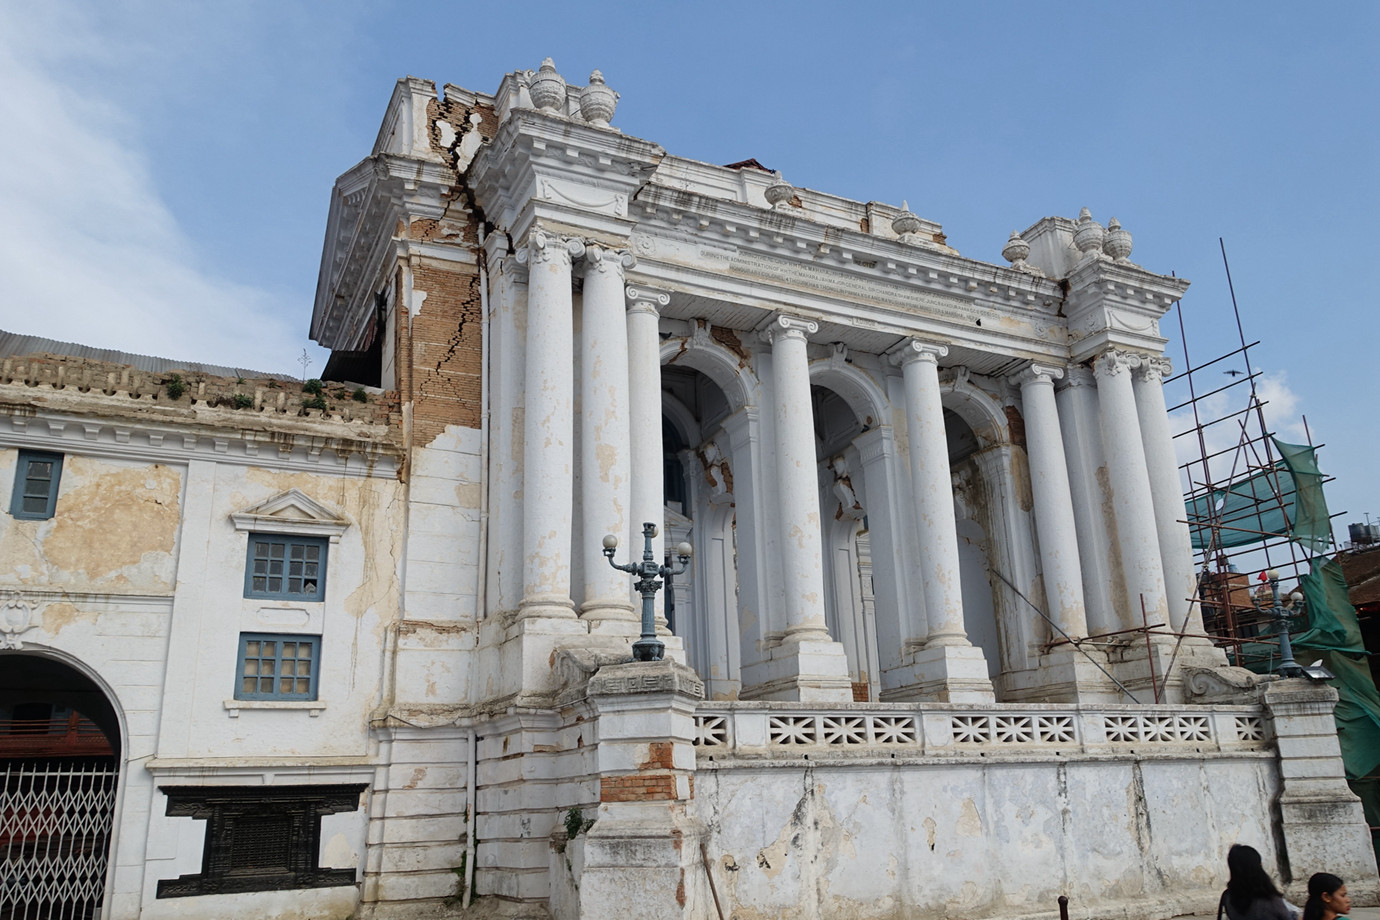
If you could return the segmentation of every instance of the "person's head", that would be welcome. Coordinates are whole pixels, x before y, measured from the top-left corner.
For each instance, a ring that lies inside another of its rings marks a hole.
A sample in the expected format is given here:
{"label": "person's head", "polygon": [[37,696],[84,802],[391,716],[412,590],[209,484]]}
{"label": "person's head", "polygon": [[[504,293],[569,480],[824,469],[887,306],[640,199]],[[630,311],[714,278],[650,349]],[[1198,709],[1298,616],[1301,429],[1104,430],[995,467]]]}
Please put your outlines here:
{"label": "person's head", "polygon": [[1335,917],[1345,915],[1351,910],[1351,903],[1344,881],[1337,876],[1329,873],[1319,872],[1310,877],[1308,884],[1308,897],[1303,914],[1304,920],[1330,920]]}
{"label": "person's head", "polygon": [[1238,844],[1232,846],[1228,852],[1227,863],[1230,874],[1227,889],[1234,906],[1240,910],[1246,910],[1256,899],[1278,897],[1280,893],[1263,867],[1261,855],[1254,847]]}

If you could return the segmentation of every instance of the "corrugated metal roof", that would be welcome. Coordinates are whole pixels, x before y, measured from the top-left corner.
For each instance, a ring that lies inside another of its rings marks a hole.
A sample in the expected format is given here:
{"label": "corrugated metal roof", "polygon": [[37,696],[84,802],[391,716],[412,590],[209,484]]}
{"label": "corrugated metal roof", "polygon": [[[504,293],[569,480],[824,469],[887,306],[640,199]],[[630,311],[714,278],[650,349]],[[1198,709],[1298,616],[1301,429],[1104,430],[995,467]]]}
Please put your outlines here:
{"label": "corrugated metal roof", "polygon": [[225,377],[248,377],[296,380],[295,376],[256,370],[184,361],[99,348],[0,330],[0,359],[41,354],[51,354],[131,366],[141,371],[158,374],[179,371]]}

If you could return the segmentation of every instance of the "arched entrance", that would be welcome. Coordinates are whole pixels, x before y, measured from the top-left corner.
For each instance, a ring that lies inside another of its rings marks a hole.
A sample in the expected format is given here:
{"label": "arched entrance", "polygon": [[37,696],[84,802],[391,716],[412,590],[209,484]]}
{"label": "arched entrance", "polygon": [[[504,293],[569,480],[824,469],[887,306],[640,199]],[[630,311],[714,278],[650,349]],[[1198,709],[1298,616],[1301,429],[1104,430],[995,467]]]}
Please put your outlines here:
{"label": "arched entrance", "polygon": [[0,652],[0,863],[0,920],[38,920],[42,918],[93,918],[99,915],[105,891],[120,759],[118,714],[108,697],[89,677],[52,658],[20,652]]}

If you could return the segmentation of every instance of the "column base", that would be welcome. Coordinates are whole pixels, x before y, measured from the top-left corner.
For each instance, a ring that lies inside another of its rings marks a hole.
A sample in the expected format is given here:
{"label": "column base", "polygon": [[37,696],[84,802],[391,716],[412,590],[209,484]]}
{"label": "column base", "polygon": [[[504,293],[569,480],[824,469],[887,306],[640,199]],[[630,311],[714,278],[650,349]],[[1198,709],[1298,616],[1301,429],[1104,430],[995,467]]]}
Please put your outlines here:
{"label": "column base", "polygon": [[1034,668],[1002,675],[1003,699],[1012,702],[1045,703],[1112,704],[1132,702],[1101,668],[1111,671],[1104,651],[1089,647],[1081,651],[1069,645],[1062,645],[1040,656]]}
{"label": "column base", "polygon": [[621,604],[604,601],[593,601],[584,603],[580,611],[579,618],[588,624],[590,633],[596,635],[627,636],[638,637],[641,631],[640,614],[631,603]]}
{"label": "column base", "polygon": [[989,703],[996,701],[984,654],[980,648],[970,645],[927,645],[914,653],[909,663],[884,675],[884,684],[895,675],[901,679],[897,683],[883,689],[879,696],[880,701],[920,701]]}
{"label": "column base", "polygon": [[846,653],[840,642],[807,634],[803,636],[788,635],[769,651],[769,658],[744,669],[740,699],[753,699],[810,702],[852,702],[852,685]]}
{"label": "column base", "polygon": [[1185,639],[1181,644],[1176,637],[1152,635],[1148,648],[1143,637],[1125,640],[1108,650],[1112,673],[1143,703],[1157,702],[1179,704],[1185,702],[1190,694],[1185,687],[1185,668],[1194,669],[1227,667],[1226,653],[1206,640]]}
{"label": "column base", "polygon": [[560,689],[561,679],[555,667],[557,649],[589,640],[587,625],[574,616],[524,616],[519,612],[504,631],[496,661],[484,669],[491,674],[490,697],[510,696],[527,697],[548,695]]}
{"label": "column base", "polygon": [[537,594],[523,597],[516,614],[518,619],[539,618],[556,618],[567,619],[576,618],[575,605],[569,596],[556,594]]}

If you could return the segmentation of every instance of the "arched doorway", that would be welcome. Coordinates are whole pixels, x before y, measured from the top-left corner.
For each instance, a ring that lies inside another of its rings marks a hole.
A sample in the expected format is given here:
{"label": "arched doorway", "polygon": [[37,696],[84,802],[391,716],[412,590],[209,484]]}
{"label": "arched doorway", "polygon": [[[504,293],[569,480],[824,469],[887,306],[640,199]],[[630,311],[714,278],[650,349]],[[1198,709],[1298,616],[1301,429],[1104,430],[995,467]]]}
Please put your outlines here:
{"label": "arched doorway", "polygon": [[105,891],[120,760],[119,719],[114,706],[98,685],[79,671],[52,658],[20,652],[0,653],[0,872],[0,920],[37,920],[41,918],[93,918],[99,915]]}

